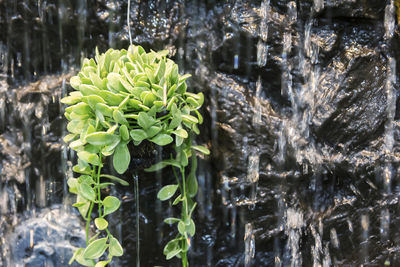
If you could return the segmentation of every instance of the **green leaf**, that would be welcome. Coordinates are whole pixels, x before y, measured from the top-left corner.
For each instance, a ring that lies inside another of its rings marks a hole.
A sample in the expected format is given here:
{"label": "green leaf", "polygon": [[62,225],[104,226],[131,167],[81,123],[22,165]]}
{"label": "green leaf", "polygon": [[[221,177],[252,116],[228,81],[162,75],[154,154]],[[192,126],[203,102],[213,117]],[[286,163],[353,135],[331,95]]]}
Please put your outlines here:
{"label": "green leaf", "polygon": [[193,108],[199,108],[200,106],[199,102],[195,99],[192,97],[188,97],[186,100],[186,102],[190,104],[192,107]]}
{"label": "green leaf", "polygon": [[116,124],[114,125],[107,130],[107,133],[110,134],[114,134],[114,133],[118,128],[118,124]]}
{"label": "green leaf", "polygon": [[[167,96],[168,98],[170,97],[174,98],[171,96],[175,95],[176,87],[177,87],[176,84],[172,85],[168,90]],[[172,109],[172,106],[171,107]]]}
{"label": "green leaf", "polygon": [[77,198],[77,202],[85,202],[86,204],[82,206],[77,207],[82,217],[86,219],[86,216],[90,206],[90,202],[85,198],[79,194],[78,194]]}
{"label": "green leaf", "polygon": [[159,80],[163,77],[166,69],[166,65],[164,59],[162,59],[159,64],[155,74],[156,78]]}
{"label": "green leaf", "polygon": [[195,235],[196,227],[195,229],[195,224],[193,220],[194,219],[190,219],[190,221],[189,225],[186,225],[186,231],[190,236],[194,236]]}
{"label": "green leaf", "polygon": [[81,85],[81,81],[79,77],[77,76],[73,76],[72,78],[71,76],[70,83],[70,84],[74,89],[79,90],[79,86]]}
{"label": "green leaf", "polygon": [[84,174],[91,174],[91,170],[90,166],[83,167],[78,165],[74,165],[72,169],[74,172]]}
{"label": "green leaf", "polygon": [[120,174],[122,174],[128,169],[131,157],[130,158],[130,154],[126,144],[120,143],[116,148],[114,153],[113,160],[113,165],[115,170]]}
{"label": "green leaf", "polygon": [[184,81],[193,75],[189,74],[186,74],[179,77],[179,82],[183,82]]}
{"label": "green leaf", "polygon": [[135,129],[130,131],[130,135],[134,141],[138,141],[138,142],[142,141],[147,138],[147,135],[145,131],[141,129]]}
{"label": "green leaf", "polygon": [[143,104],[147,106],[147,107],[151,107],[156,99],[157,99],[155,95],[152,93],[150,92],[146,94],[143,99]]}
{"label": "green leaf", "polygon": [[98,119],[100,123],[104,125],[105,124],[105,120],[104,116],[100,111],[96,110],[95,113],[96,117],[96,121]]}
{"label": "green leaf", "polygon": [[82,160],[91,164],[97,166],[101,164],[99,157],[97,154],[91,153],[87,151],[81,151],[79,152],[78,153],[78,157]]}
{"label": "green leaf", "polygon": [[79,185],[78,183],[78,179],[74,178],[69,178],[67,181],[68,186],[69,188],[69,192],[76,194],[78,193],[78,189]]}
{"label": "green leaf", "polygon": [[177,154],[177,159],[180,163],[182,166],[186,167],[188,164],[188,157],[185,150],[183,150]]}
{"label": "green leaf", "polygon": [[149,111],[151,109],[145,105],[141,104],[137,105],[143,110],[145,111]]}
{"label": "green leaf", "polygon": [[184,222],[180,220],[177,227],[180,234],[183,235],[184,235],[186,231],[186,227]]}
{"label": "green leaf", "polygon": [[188,136],[188,134],[186,130],[182,129],[178,129],[171,132],[178,136],[182,138],[187,138]]}
{"label": "green leaf", "polygon": [[67,125],[67,130],[72,133],[75,134],[80,134],[84,128],[85,126],[86,121],[82,120],[71,120]]}
{"label": "green leaf", "polygon": [[175,84],[178,82],[178,66],[175,64],[174,64],[170,73],[169,78],[169,79],[171,83],[172,84],[170,85]]}
{"label": "green leaf", "polygon": [[140,81],[140,80],[136,82],[135,87],[141,87],[150,88],[150,84],[144,81]]}
{"label": "green leaf", "polygon": [[81,252],[83,249],[84,248],[80,248],[76,250],[75,250],[73,255],[68,263],[70,265],[73,263],[79,252],[80,254]]}
{"label": "green leaf", "polygon": [[114,141],[114,142],[106,146],[105,145],[101,151],[103,155],[107,156],[111,155],[116,147],[120,142],[120,138],[118,135],[117,137]]}
{"label": "green leaf", "polygon": [[109,182],[105,182],[107,183],[101,183],[97,185],[95,185],[95,189],[96,188],[104,189],[109,187],[108,186],[114,185],[116,184]]}
{"label": "green leaf", "polygon": [[71,110],[68,110],[72,112],[70,113],[68,113],[69,117],[69,120],[77,120],[86,121],[86,120],[90,118],[88,117],[92,114],[88,113],[84,114],[81,115],[76,113]]}
{"label": "green leaf", "polygon": [[115,121],[121,124],[128,124],[127,120],[124,117],[122,112],[118,110],[114,110],[113,113],[113,117]]}
{"label": "green leaf", "polygon": [[[134,109],[139,110],[141,109],[139,105],[142,104],[139,100],[133,99],[129,99],[128,105],[133,107]],[[139,115],[133,114],[137,116]]]}
{"label": "green leaf", "polygon": [[130,92],[124,88],[126,87],[124,87],[121,83],[120,81],[121,77],[122,76],[116,73],[109,73],[107,77],[108,83],[107,82],[107,87],[111,87],[113,89],[117,91],[123,91]]}
{"label": "green leaf", "polygon": [[187,181],[188,193],[189,197],[193,197],[197,194],[198,188],[198,184],[195,173],[191,172],[188,176]]}
{"label": "green leaf", "polygon": [[187,88],[187,86],[186,82],[180,82],[177,87],[176,90],[176,91],[178,94],[182,94],[186,92]]}
{"label": "green leaf", "polygon": [[92,72],[90,73],[89,74],[90,80],[91,80],[93,85],[102,90],[106,90],[106,88],[105,84],[101,78],[99,77],[97,73]]}
{"label": "green leaf", "polygon": [[197,146],[192,146],[191,148],[200,152],[206,155],[209,155],[210,153],[209,149],[205,148],[207,147],[201,146],[199,146],[195,145]]}
{"label": "green leaf", "polygon": [[95,192],[93,188],[89,185],[85,183],[81,183],[79,187],[79,194],[85,198],[91,201],[95,201]]}
{"label": "green leaf", "polygon": [[167,110],[171,110],[173,105],[177,99],[176,96],[175,96],[171,97],[171,98],[168,102],[167,106]]}
{"label": "green leaf", "polygon": [[115,142],[119,137],[115,135],[107,133],[108,132],[96,132],[94,133],[93,133],[86,135],[86,141],[91,144],[96,145],[102,146],[109,145]]}
{"label": "green leaf", "polygon": [[88,175],[82,175],[78,178],[78,182],[81,184],[84,183],[90,185],[95,184],[95,183],[92,177]]}
{"label": "green leaf", "polygon": [[144,170],[147,172],[152,172],[157,171],[165,167],[170,165],[179,168],[181,167],[180,163],[175,160],[166,160],[159,162]]}
{"label": "green leaf", "polygon": [[98,258],[103,255],[108,245],[106,244],[107,240],[107,238],[102,238],[94,241],[90,244],[88,246],[85,250],[83,254],[83,257],[89,259],[94,259]]}
{"label": "green leaf", "polygon": [[197,123],[199,122],[197,118],[191,115],[187,115],[183,114],[180,116],[182,116],[182,120],[188,123]]}
{"label": "green leaf", "polygon": [[172,239],[174,240],[170,240],[165,246],[163,250],[164,255],[166,255],[171,252],[176,250],[179,249],[180,245],[180,240],[178,239]]}
{"label": "green leaf", "polygon": [[176,198],[172,204],[172,205],[176,205],[180,202],[183,201],[182,195],[180,193],[180,196],[179,194],[177,198],[176,196]]}
{"label": "green leaf", "polygon": [[105,100],[108,105],[114,106],[118,106],[125,98],[125,96],[108,91],[104,91],[106,90],[96,93],[99,95]]}
{"label": "green leaf", "polygon": [[151,83],[155,83],[156,82],[155,80],[154,71],[150,68],[146,66],[145,71],[147,75],[147,76]]}
{"label": "green leaf", "polygon": [[113,109],[108,106],[108,105],[101,103],[97,103],[95,107],[97,111],[101,112],[104,116],[112,117],[113,113]]}
{"label": "green leaf", "polygon": [[160,189],[160,190],[157,195],[157,198],[163,201],[170,199],[176,192],[178,187],[178,185],[167,185]]}
{"label": "green leaf", "polygon": [[153,117],[149,116],[146,112],[140,112],[138,118],[138,122],[139,126],[143,128],[143,129],[147,129],[156,123],[156,121]]}
{"label": "green leaf", "polygon": [[198,110],[193,111],[195,112],[198,118],[199,124],[202,124],[203,122],[203,117]]}
{"label": "green leaf", "polygon": [[197,158],[195,154],[193,153],[191,157],[191,169],[187,179],[187,183],[188,193],[189,197],[193,197],[197,194],[198,188],[198,182],[196,176],[197,162]]}
{"label": "green leaf", "polygon": [[85,98],[87,102],[91,108],[91,109],[95,110],[96,109],[96,105],[99,103],[105,105],[106,102],[99,96],[97,95],[88,95],[90,96],[86,96]]}
{"label": "green leaf", "polygon": [[181,220],[178,218],[168,218],[164,219],[164,222],[168,224],[172,224],[177,223]]}
{"label": "green leaf", "polygon": [[177,147],[181,146],[184,140],[182,137],[178,136],[176,136],[176,145]]}
{"label": "green leaf", "polygon": [[85,206],[87,203],[88,202],[77,202],[72,205],[72,206],[77,208]]}
{"label": "green leaf", "polygon": [[81,92],[83,96],[95,95],[99,95],[101,92],[98,88],[92,85],[82,84],[80,85],[79,86],[79,91]]}
{"label": "green leaf", "polygon": [[187,233],[191,236],[194,236],[195,234],[195,225],[193,220],[191,218],[190,221],[188,224],[185,224],[181,219],[179,222],[177,227],[179,232],[181,235],[185,235],[185,233]]}
{"label": "green leaf", "polygon": [[79,96],[67,96],[63,98],[59,101],[62,103],[68,105],[73,105],[81,101],[81,97]]}
{"label": "green leaf", "polygon": [[106,229],[108,227],[108,223],[107,220],[106,220],[103,218],[96,218],[95,221],[94,221],[97,228],[97,229],[102,230]]}
{"label": "green leaf", "polygon": [[198,135],[200,134],[200,131],[197,124],[192,124],[192,127],[191,128],[194,133]]}
{"label": "green leaf", "polygon": [[67,143],[68,143],[73,140],[79,135],[75,134],[67,134],[63,139],[64,142]]}
{"label": "green leaf", "polygon": [[69,264],[72,264],[75,259],[79,264],[80,264],[84,266],[92,266],[96,263],[94,261],[89,259],[85,259],[83,256],[84,248],[78,248],[74,253],[74,254],[70,261],[69,260]]}
{"label": "green leaf", "polygon": [[124,180],[112,175],[105,174],[101,174],[100,177],[108,178],[109,179],[117,182],[124,186],[129,186],[129,183]]}
{"label": "green leaf", "polygon": [[158,134],[158,135],[154,137],[151,139],[149,140],[155,143],[160,146],[163,146],[169,144],[173,142],[173,138],[169,135],[165,134]]}
{"label": "green leaf", "polygon": [[111,259],[107,260],[109,261],[100,261],[96,263],[95,267],[105,267],[110,261],[111,263]]}
{"label": "green leaf", "polygon": [[111,236],[109,247],[109,254],[112,256],[122,256],[123,254],[123,249],[119,242],[116,238],[112,237]]}
{"label": "green leaf", "polygon": [[158,51],[156,54],[157,57],[159,58],[166,57],[169,53],[169,51],[167,50],[160,50],[162,51]]}
{"label": "green leaf", "polygon": [[152,126],[146,130],[147,138],[151,138],[155,136],[155,135],[161,131],[161,127],[157,126]]}
{"label": "green leaf", "polygon": [[179,254],[182,250],[183,249],[176,249],[178,250],[174,250],[170,252],[166,255],[166,259],[168,260],[174,257]]}
{"label": "green leaf", "polygon": [[169,129],[174,129],[176,128],[181,124],[182,120],[181,114],[182,113],[179,112],[175,113],[175,115],[173,115],[173,119],[171,121],[169,125]]}
{"label": "green leaf", "polygon": [[130,98],[129,94],[128,96],[126,96],[124,100],[119,104],[118,109],[120,110],[124,110],[128,103],[129,103]]}
{"label": "green leaf", "polygon": [[97,239],[101,233],[101,232],[98,231],[97,233],[88,240],[88,244],[89,244],[95,241],[96,239],[97,241]]}
{"label": "green leaf", "polygon": [[113,196],[108,196],[103,200],[104,212],[104,216],[114,212],[119,208],[120,204],[120,200],[117,198]]}

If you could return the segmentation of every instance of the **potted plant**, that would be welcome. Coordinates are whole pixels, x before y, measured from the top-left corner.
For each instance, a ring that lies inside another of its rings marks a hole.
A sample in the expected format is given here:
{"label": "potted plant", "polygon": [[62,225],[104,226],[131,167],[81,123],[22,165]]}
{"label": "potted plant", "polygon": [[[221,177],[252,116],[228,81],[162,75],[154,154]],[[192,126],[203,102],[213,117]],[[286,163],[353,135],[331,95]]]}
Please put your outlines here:
{"label": "potted plant", "polygon": [[[125,180],[102,172],[105,157],[112,157],[113,167],[119,174],[125,173],[130,165],[131,157],[128,145],[133,144],[134,149],[146,140],[160,146],[172,145],[175,151],[170,158],[156,163],[145,171],[155,171],[168,166],[173,168],[177,184],[166,185],[158,193],[157,197],[163,201],[167,200],[178,194],[171,205],[181,205],[181,218],[167,218],[165,222],[177,225],[178,232],[175,238],[167,243],[164,250],[167,260],[176,257],[182,258],[182,266],[188,266],[187,255],[190,239],[195,233],[195,224],[192,217],[196,204],[193,199],[197,192],[196,168],[197,164],[196,151],[205,154],[209,154],[208,148],[193,145],[193,136],[199,133],[198,125],[204,120],[198,110],[203,105],[204,97],[202,93],[194,94],[187,91],[186,79],[191,75],[179,75],[178,67],[172,60],[167,58],[168,51],[147,52],[140,46],[131,45],[128,50],[118,50],[110,49],[101,55],[96,48],[95,59],[84,59],[81,70],[78,75],[71,78],[70,83],[75,90],[60,101],[67,105],[65,116],[69,121],[67,127],[69,134],[63,139],[78,154],[78,162],[72,169],[80,176],[68,178],[69,191],[77,195],[75,206],[86,220],[86,247],[76,250],[71,260],[86,266],[106,266],[114,257],[123,255],[123,248],[109,230],[107,218],[120,207],[120,200],[114,196],[103,196],[102,190],[116,182],[125,185],[129,185]],[[92,237],[89,236],[89,229],[92,222],[97,227],[97,234]],[[94,208],[97,207],[97,218],[92,218]],[[108,259],[94,262],[106,254]]]}

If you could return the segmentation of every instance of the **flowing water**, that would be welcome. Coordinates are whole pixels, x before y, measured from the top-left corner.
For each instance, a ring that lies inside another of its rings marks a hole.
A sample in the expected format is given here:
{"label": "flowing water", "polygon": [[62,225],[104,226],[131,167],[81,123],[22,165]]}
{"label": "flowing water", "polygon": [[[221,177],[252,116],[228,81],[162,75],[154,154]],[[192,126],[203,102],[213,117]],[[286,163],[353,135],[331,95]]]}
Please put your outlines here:
{"label": "flowing water", "polygon": [[[128,28],[132,33],[132,42],[153,50],[168,49],[182,72],[192,73],[189,87],[205,94],[204,123],[196,143],[210,145],[212,156],[199,159],[196,231],[189,254],[192,266],[400,266],[400,221],[398,171],[400,160],[400,114],[397,108],[399,89],[397,59],[400,55],[400,42],[394,0],[380,1],[347,0],[333,1],[312,0],[212,1],[131,1],[129,24],[126,16],[128,1],[48,1],[0,1],[0,266],[67,266],[73,250],[84,242],[84,223],[72,205],[73,200],[67,189],[66,178],[73,175],[71,167],[77,156],[60,141],[66,132],[60,98],[70,90],[69,79],[77,70],[82,58],[92,56],[96,45],[102,52],[109,47],[126,48],[129,44]],[[174,210],[156,200],[157,191],[172,178],[168,171],[146,174],[139,170],[133,170],[124,177],[130,182],[129,188],[115,187],[112,192],[123,200],[121,208],[109,222],[117,236],[122,242],[126,252],[112,266],[179,266],[178,260],[166,261],[162,252],[163,245],[174,235],[175,229],[163,223],[163,218],[171,217]]]}

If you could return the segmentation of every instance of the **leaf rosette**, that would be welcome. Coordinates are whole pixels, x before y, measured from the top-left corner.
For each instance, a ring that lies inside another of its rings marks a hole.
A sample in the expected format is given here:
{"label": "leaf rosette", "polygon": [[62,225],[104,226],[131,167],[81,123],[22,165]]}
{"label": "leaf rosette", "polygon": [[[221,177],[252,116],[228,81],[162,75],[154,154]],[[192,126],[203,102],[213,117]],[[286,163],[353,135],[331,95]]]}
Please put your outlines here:
{"label": "leaf rosette", "polygon": [[70,133],[64,139],[73,150],[77,151],[80,162],[73,170],[83,173],[91,172],[90,165],[98,165],[102,163],[93,155],[100,153],[104,156],[114,156],[114,169],[121,174],[127,170],[130,158],[127,146],[129,142],[139,145],[144,139],[161,146],[167,145],[175,141],[178,146],[188,137],[188,132],[199,133],[198,125],[203,120],[198,110],[203,103],[204,97],[202,93],[194,94],[187,91],[186,79],[191,75],[180,75],[177,64],[167,58],[168,51],[153,52],[147,52],[140,46],[131,45],[128,50],[117,50],[111,49],[100,55],[97,49],[95,59],[84,59],[81,71],[70,79],[70,84],[75,90],[60,101],[68,106],[65,110],[65,116],[69,121],[67,129]]}

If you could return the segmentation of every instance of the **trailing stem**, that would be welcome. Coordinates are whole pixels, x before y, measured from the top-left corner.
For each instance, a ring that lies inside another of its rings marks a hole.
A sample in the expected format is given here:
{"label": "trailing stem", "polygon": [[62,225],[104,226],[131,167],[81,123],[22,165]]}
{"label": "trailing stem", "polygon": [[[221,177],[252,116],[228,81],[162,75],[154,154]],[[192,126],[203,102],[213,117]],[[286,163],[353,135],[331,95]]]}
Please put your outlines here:
{"label": "trailing stem", "polygon": [[[87,247],[89,243],[89,232],[91,217],[92,211],[95,203],[96,201],[98,203],[99,217],[101,217],[102,213],[101,209],[102,205],[101,200],[101,189],[99,185],[100,185],[100,177],[102,165],[101,163],[98,168],[96,173],[96,167],[94,167],[91,176],[97,187],[97,198],[95,202],[91,202],[90,201],[90,206],[87,214],[86,221],[86,243]],[[101,162],[102,160],[102,155],[103,154],[99,153],[100,164]]]}
{"label": "trailing stem", "polygon": [[136,203],[136,230],[137,234],[136,241],[136,266],[139,267],[140,267],[140,223],[140,218],[139,199],[139,188],[138,177],[137,173],[135,173],[134,177],[135,185],[134,183],[135,188],[134,188]]}
{"label": "trailing stem", "polygon": [[[185,171],[184,167],[182,167],[180,168],[182,180],[182,188],[183,200],[182,207],[183,205],[182,214],[182,219],[185,224],[187,222],[188,214],[188,204],[187,200],[186,183]],[[188,266],[187,253],[188,248],[187,247],[187,238],[185,235],[182,241],[182,265],[183,267],[187,267]]]}

